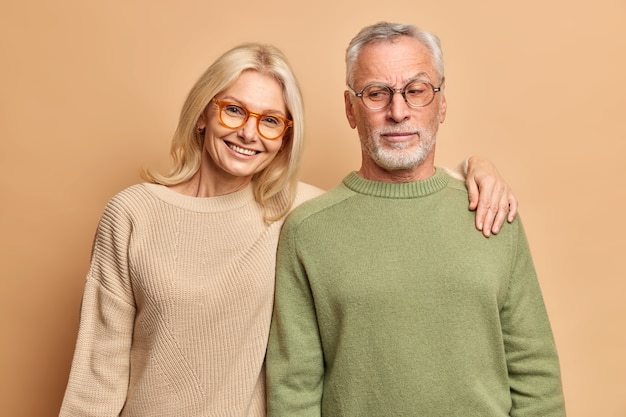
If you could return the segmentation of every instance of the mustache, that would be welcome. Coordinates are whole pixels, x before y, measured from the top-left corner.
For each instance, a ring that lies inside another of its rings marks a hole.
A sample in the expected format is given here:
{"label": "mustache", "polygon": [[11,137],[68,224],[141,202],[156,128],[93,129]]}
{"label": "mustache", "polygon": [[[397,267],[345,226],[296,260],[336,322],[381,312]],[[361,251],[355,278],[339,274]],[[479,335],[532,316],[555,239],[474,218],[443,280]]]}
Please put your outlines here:
{"label": "mustache", "polygon": [[393,134],[414,133],[421,134],[421,130],[418,127],[410,125],[399,125],[397,126],[393,126],[383,127],[377,130],[377,133],[383,135],[389,134]]}

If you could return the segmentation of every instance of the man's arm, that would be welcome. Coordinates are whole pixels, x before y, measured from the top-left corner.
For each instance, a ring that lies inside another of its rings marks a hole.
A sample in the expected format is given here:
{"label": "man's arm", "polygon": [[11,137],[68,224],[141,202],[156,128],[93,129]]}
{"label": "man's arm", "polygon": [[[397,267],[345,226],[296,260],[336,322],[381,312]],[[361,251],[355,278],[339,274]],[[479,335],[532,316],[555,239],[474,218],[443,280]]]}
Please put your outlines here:
{"label": "man's arm", "polygon": [[548,317],[524,232],[520,221],[511,226],[518,228],[514,235],[517,240],[512,242],[516,256],[513,262],[506,300],[500,313],[503,332],[503,336],[512,402],[511,417],[565,417],[565,410],[558,357]]}
{"label": "man's arm", "polygon": [[296,228],[287,221],[283,228],[278,248],[275,301],[266,359],[267,395],[268,417],[319,417],[321,413],[321,404],[324,370],[324,362],[314,303],[305,270],[299,261],[296,242]]}

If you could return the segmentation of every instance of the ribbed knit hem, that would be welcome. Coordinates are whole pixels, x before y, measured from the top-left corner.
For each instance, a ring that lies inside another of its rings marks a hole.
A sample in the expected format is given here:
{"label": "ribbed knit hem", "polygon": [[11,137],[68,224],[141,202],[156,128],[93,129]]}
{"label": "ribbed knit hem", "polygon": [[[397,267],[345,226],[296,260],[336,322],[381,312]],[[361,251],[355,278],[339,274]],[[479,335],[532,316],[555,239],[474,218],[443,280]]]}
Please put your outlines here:
{"label": "ribbed knit hem", "polygon": [[431,177],[425,180],[405,183],[390,183],[367,180],[362,178],[355,172],[348,174],[342,181],[345,186],[354,191],[361,194],[365,194],[377,197],[388,198],[398,198],[398,199],[419,197],[428,195],[444,189],[448,184],[450,177],[441,169],[437,168],[435,174]]}

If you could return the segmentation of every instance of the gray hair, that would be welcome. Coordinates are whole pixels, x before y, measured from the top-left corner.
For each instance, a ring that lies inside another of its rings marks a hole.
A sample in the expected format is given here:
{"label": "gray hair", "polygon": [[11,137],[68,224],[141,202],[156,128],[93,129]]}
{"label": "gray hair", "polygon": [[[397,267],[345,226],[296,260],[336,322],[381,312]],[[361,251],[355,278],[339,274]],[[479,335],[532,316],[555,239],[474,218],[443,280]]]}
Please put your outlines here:
{"label": "gray hair", "polygon": [[356,62],[360,53],[364,47],[373,42],[386,40],[389,41],[401,36],[408,36],[414,38],[426,47],[431,54],[435,68],[441,82],[444,77],[444,69],[443,54],[439,38],[432,33],[421,30],[414,26],[409,24],[404,24],[384,22],[380,22],[373,25],[367,26],[361,29],[359,33],[352,39],[346,51],[345,59],[346,63],[346,81],[347,85],[351,86],[354,79],[354,70]]}

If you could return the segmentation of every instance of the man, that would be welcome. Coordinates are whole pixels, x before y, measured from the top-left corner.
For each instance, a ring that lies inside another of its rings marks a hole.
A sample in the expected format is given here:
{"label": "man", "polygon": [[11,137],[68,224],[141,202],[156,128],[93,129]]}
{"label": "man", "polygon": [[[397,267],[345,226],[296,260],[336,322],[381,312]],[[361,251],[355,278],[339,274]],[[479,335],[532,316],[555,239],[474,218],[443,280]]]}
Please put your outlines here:
{"label": "man", "polygon": [[381,23],[363,29],[350,43],[346,54],[348,91],[344,92],[346,113],[350,126],[357,129],[361,141],[362,163],[360,170],[349,174],[337,188],[295,210],[284,225],[278,251],[275,307],[267,355],[268,407],[270,417],[323,416],[327,417],[410,416],[435,417],[505,416],[552,417],[565,415],[557,352],[526,239],[519,219],[487,240],[474,231],[472,213],[466,210],[467,192],[463,184],[434,166],[436,134],[446,115],[443,60],[438,39],[409,25]]}

